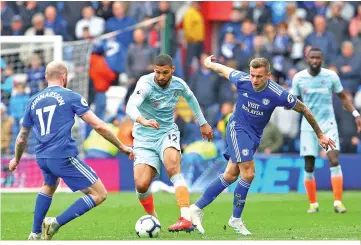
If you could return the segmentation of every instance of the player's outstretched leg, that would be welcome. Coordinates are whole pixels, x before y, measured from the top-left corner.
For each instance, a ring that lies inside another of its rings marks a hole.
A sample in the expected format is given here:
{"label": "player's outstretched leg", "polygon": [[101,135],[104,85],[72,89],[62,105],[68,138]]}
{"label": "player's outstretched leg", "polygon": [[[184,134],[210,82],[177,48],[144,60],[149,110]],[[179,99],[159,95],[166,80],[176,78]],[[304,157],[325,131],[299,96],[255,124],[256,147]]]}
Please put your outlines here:
{"label": "player's outstretched leg", "polygon": [[247,195],[251,184],[253,180],[255,171],[254,170],[254,164],[253,160],[244,162],[238,164],[241,175],[240,181],[238,182],[234,192],[233,211],[232,217],[229,220],[228,224],[238,233],[245,235],[251,235],[251,234],[246,227],[241,217],[246,201]]}
{"label": "player's outstretched leg", "polygon": [[168,231],[173,232],[184,231],[188,232],[193,231],[195,227],[192,225],[190,210],[189,205],[190,201],[189,192],[187,185],[182,174],[180,170],[180,153],[175,147],[169,147],[164,150],[164,165],[166,169],[168,175],[175,188],[175,194],[176,200],[181,212],[181,216],[174,225],[169,226]]}
{"label": "player's outstretched leg", "polygon": [[176,173],[178,174],[173,175],[170,179],[173,184],[175,188],[175,195],[177,203],[180,209],[181,215],[181,216],[177,221],[176,223],[170,226],[169,226],[168,230],[172,232],[184,231],[188,232],[193,231],[195,227],[193,225],[191,220],[190,207],[189,209],[190,202],[189,191],[186,183],[182,174],[180,173]]}
{"label": "player's outstretched leg", "polygon": [[43,224],[44,240],[51,240],[54,234],[58,231],[60,227],[66,224],[72,220],[82,215],[103,202],[107,196],[107,192],[103,184],[99,178],[94,184],[87,188],[81,191],[86,195],[82,197],[76,201],[66,210],[61,214],[55,218],[53,217],[48,217],[44,219]]}
{"label": "player's outstretched leg", "polygon": [[315,157],[313,156],[306,156],[304,157],[305,161],[304,184],[306,190],[310,205],[308,210],[307,213],[315,213],[319,211],[319,207],[316,196],[316,183],[314,175],[314,171]]}
{"label": "player's outstretched leg", "polygon": [[343,176],[341,167],[338,162],[338,151],[334,150],[331,151],[327,153],[329,160],[330,164],[331,180],[332,187],[334,195],[334,209],[336,213],[344,213],[347,211],[345,207],[342,202],[343,186]]}
{"label": "player's outstretched leg", "polygon": [[239,169],[236,164],[233,164],[231,160],[230,160],[224,173],[220,175],[215,179],[211,182],[205,191],[199,199],[190,207],[191,211],[192,222],[200,233],[204,233],[205,231],[202,225],[202,218],[203,216],[202,209],[209,205],[220,193],[232,183],[236,180],[239,174]]}
{"label": "player's outstretched leg", "polygon": [[59,179],[54,177],[51,181],[49,177],[45,180],[50,184],[44,183],[37,197],[34,212],[33,226],[32,231],[29,236],[27,240],[41,240],[43,239],[42,234],[42,223],[50,207],[52,201],[52,197],[56,189],[59,182]]}
{"label": "player's outstretched leg", "polygon": [[145,164],[138,164],[134,166],[134,177],[136,190],[136,194],[141,204],[146,212],[150,215],[157,217],[157,215],[155,211],[153,196],[149,188],[152,180],[156,173],[156,171],[152,166]]}

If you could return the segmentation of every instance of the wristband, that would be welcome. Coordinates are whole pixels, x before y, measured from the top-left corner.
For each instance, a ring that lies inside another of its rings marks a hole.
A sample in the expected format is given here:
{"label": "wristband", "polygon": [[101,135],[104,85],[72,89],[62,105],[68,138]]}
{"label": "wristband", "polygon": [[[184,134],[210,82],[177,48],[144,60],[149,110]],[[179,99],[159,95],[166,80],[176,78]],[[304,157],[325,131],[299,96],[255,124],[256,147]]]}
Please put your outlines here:
{"label": "wristband", "polygon": [[361,115],[360,114],[356,109],[352,112],[352,114],[355,118]]}

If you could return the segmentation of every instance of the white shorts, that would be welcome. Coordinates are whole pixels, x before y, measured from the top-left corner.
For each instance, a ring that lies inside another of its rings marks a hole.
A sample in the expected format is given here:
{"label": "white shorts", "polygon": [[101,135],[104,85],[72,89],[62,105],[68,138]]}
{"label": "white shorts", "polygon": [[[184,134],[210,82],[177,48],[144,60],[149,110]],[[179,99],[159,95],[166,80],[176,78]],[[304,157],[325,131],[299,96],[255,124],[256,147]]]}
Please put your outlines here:
{"label": "white shorts", "polygon": [[133,166],[140,164],[146,164],[155,168],[157,172],[157,176],[159,176],[162,162],[164,162],[164,152],[166,148],[172,147],[176,148],[179,152],[181,150],[180,145],[180,132],[177,130],[172,130],[159,139],[153,140],[149,140],[145,139],[144,141],[134,140],[134,145],[133,149],[135,156],[134,162]]}
{"label": "white shorts", "polygon": [[[322,148],[319,144],[318,139],[314,131],[301,131],[300,140],[300,156],[312,156],[316,157],[320,154],[319,153]],[[335,141],[336,145],[336,150],[340,151],[339,136],[337,127],[331,127],[323,131],[324,133],[325,134],[333,140]],[[331,150],[331,148],[329,148],[327,152]]]}

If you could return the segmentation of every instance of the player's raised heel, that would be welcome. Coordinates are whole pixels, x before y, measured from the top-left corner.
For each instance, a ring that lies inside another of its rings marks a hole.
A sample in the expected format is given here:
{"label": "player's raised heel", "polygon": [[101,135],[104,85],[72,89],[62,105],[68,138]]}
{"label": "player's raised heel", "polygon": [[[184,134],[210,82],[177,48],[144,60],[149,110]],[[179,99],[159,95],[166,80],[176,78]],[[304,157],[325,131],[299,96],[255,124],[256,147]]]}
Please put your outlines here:
{"label": "player's raised heel", "polygon": [[342,203],[338,203],[340,204],[334,205],[334,211],[337,213],[346,213],[347,211],[347,210],[343,204]]}
{"label": "player's raised heel", "polygon": [[309,210],[308,208],[307,213],[315,213],[319,212],[319,208],[318,204],[316,204],[312,203],[311,205],[310,203]]}
{"label": "player's raised heel", "polygon": [[44,240],[44,239],[41,235],[41,233],[35,233],[31,232],[28,238],[28,240]]}
{"label": "player's raised heel", "polygon": [[251,232],[249,232],[241,218],[233,218],[232,216],[229,220],[228,225],[237,233],[244,235],[252,235]]}
{"label": "player's raised heel", "polygon": [[202,225],[202,220],[203,214],[202,210],[197,207],[196,205],[192,204],[190,207],[191,216],[192,222],[195,227],[199,232],[199,233],[204,234],[205,232],[205,231]]}
{"label": "player's raised heel", "polygon": [[44,234],[44,239],[47,240],[51,240],[54,235],[58,230],[60,226],[56,221],[56,218],[54,217],[48,217],[43,220],[42,227]]}
{"label": "player's raised heel", "polygon": [[174,225],[169,226],[168,231],[171,232],[175,232],[184,231],[189,232],[194,231],[195,227],[193,226],[192,222],[182,217],[180,217]]}

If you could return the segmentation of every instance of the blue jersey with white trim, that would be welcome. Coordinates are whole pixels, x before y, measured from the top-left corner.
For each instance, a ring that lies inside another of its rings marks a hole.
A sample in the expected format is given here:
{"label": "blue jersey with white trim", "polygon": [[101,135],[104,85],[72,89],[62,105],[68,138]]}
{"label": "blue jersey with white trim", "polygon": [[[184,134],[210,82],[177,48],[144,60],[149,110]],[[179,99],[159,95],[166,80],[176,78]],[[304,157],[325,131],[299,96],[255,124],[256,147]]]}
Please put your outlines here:
{"label": "blue jersey with white trim", "polygon": [[37,140],[36,153],[36,158],[64,158],[78,156],[78,151],[75,140],[71,136],[71,130],[75,121],[75,113],[80,117],[90,109],[86,101],[80,94],[65,88],[58,86],[52,86],[45,89],[41,92],[31,97],[26,108],[22,124],[24,127],[33,128],[33,132]]}
{"label": "blue jersey with white trim", "polygon": [[293,108],[297,102],[297,98],[289,93],[287,91],[272,80],[268,80],[266,86],[263,90],[259,91],[254,90],[250,78],[249,74],[235,70],[230,73],[229,80],[236,86],[238,95],[236,107],[232,120],[236,120],[237,124],[241,128],[248,132],[252,139],[259,141],[263,133],[263,131],[270,119],[275,107],[280,106],[288,108]]}

